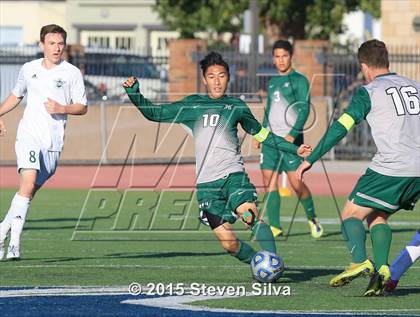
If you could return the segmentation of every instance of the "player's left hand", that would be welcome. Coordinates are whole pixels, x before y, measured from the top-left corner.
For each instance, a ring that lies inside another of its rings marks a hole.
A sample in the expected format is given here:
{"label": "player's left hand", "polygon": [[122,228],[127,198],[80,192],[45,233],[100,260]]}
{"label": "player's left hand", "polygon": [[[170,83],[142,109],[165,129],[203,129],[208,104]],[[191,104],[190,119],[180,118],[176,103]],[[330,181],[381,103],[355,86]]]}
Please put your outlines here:
{"label": "player's left hand", "polygon": [[252,144],[255,149],[259,149],[261,147],[261,143],[254,139],[252,140]]}
{"label": "player's left hand", "polygon": [[0,119],[0,136],[4,136],[5,135],[7,131],[4,123],[3,120]]}
{"label": "player's left hand", "polygon": [[296,140],[295,139],[293,136],[289,135],[286,135],[284,139],[289,142],[292,143]]}
{"label": "player's left hand", "polygon": [[128,88],[130,88],[138,81],[136,77],[132,76],[128,78],[123,82],[123,87]]}
{"label": "player's left hand", "polygon": [[312,152],[312,147],[308,145],[304,144],[303,144],[301,145],[300,145],[297,151],[297,154],[301,157],[305,158],[311,154]]}
{"label": "player's left hand", "polygon": [[303,180],[303,174],[312,167],[312,164],[307,161],[303,161],[298,168],[295,173],[297,179],[301,181]]}
{"label": "player's left hand", "polygon": [[46,103],[45,101],[44,103],[46,110],[49,114],[64,114],[66,113],[65,108],[66,107],[60,104],[56,101],[52,99],[48,98],[47,99]]}

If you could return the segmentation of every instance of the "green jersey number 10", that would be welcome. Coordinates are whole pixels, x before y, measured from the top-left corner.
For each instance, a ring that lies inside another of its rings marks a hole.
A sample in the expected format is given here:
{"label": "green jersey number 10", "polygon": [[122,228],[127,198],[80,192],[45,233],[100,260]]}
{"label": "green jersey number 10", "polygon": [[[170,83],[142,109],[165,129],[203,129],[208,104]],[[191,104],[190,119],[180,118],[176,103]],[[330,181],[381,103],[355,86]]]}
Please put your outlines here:
{"label": "green jersey number 10", "polygon": [[219,121],[220,115],[218,114],[203,114],[203,126],[206,127],[210,126],[211,127],[216,127]]}

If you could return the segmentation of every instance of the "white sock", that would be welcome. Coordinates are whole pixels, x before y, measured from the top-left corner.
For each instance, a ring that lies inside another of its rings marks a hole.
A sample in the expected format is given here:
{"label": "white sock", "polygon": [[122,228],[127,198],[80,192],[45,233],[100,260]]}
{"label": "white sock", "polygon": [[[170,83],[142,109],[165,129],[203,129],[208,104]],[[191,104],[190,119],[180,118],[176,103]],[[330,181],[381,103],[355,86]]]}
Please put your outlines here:
{"label": "white sock", "polygon": [[13,202],[15,198],[18,194],[16,193],[13,199],[12,199],[10,207],[3,220],[0,224],[0,244],[3,243],[7,236],[8,231],[10,230],[12,217],[13,211]]}
{"label": "white sock", "polygon": [[11,224],[9,220],[6,216],[2,222],[0,224],[0,245],[3,244],[5,239],[6,239],[8,231],[9,231]]}
{"label": "white sock", "polygon": [[416,246],[408,245],[406,247],[407,251],[410,256],[411,259],[413,263],[420,257],[420,245]]}
{"label": "white sock", "polygon": [[10,241],[9,245],[20,246],[20,236],[22,232],[30,202],[29,198],[21,196],[18,194],[16,194],[13,199],[8,214],[10,220],[11,230],[11,234]]}

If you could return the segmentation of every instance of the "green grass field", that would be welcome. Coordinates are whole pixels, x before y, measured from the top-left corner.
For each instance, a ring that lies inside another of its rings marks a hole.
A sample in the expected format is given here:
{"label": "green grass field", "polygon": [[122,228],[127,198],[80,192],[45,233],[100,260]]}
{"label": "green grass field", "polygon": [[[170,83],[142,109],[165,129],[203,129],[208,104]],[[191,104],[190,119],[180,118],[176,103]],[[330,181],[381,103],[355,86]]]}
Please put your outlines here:
{"label": "green grass field", "polygon": [[[22,260],[17,262],[0,262],[1,287],[98,286],[127,286],[134,281],[145,285],[149,282],[174,283],[204,283],[214,285],[243,285],[250,290],[252,282],[250,268],[224,253],[208,228],[199,225],[197,219],[197,205],[191,193],[180,192],[160,193],[133,191],[122,192],[101,190],[91,192],[80,190],[40,190],[31,206],[22,239]],[[337,289],[328,286],[329,279],[337,274],[351,261],[339,230],[337,211],[332,197],[315,197],[315,203],[319,218],[324,221],[325,236],[319,240],[312,239],[308,233],[303,210],[299,208],[288,239],[283,238],[277,241],[278,252],[285,261],[287,269],[279,283],[290,286],[292,292],[290,296],[258,296],[241,298],[210,300],[198,304],[212,307],[257,310],[282,310],[375,312],[381,314],[403,314],[420,315],[419,297],[420,289],[420,263],[415,264],[402,280],[395,296],[376,298],[365,298],[361,296],[368,283],[368,279],[358,278],[350,285]],[[419,205],[414,212],[401,211],[392,217],[393,238],[390,261],[394,258],[420,225]],[[282,214],[285,218],[283,225],[287,230],[296,202],[296,197],[283,199]],[[0,217],[4,216],[15,190],[0,190]],[[243,239],[249,239],[249,232],[242,230],[242,225],[238,224],[239,236]],[[340,197],[337,204],[341,208],[346,197]],[[367,240],[368,251],[371,255],[369,234]],[[153,212],[158,207],[159,213]]]}

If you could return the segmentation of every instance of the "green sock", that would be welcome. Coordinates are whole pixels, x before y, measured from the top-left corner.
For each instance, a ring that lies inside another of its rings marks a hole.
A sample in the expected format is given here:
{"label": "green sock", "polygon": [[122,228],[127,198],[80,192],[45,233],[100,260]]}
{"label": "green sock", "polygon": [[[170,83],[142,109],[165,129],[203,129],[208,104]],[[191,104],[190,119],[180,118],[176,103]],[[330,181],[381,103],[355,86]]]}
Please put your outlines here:
{"label": "green sock", "polygon": [[392,233],[391,229],[388,224],[377,224],[370,228],[370,233],[373,251],[374,262],[377,270],[383,265],[388,265],[388,259],[392,237]]}
{"label": "green sock", "polygon": [[253,257],[256,253],[256,251],[248,244],[240,240],[237,241],[240,243],[240,247],[237,253],[236,254],[232,254],[232,256],[236,257],[239,260],[244,263],[250,264]]}
{"label": "green sock", "polygon": [[276,247],[275,242],[270,226],[265,223],[261,222],[256,222],[252,228],[251,229],[255,236],[261,248],[261,249],[276,253]]}
{"label": "green sock", "polygon": [[344,220],[341,227],[343,236],[347,243],[348,250],[349,250],[352,256],[352,263],[360,263],[364,262],[367,258],[366,253],[366,245],[365,247],[366,234],[364,226],[362,221],[356,218],[349,218]]}
{"label": "green sock", "polygon": [[274,227],[279,228],[281,227],[280,222],[280,208],[281,198],[278,190],[276,190],[267,193],[266,211],[269,225],[270,225]]}
{"label": "green sock", "polygon": [[308,220],[311,220],[316,217],[315,212],[313,200],[311,195],[308,197],[304,199],[300,199],[302,200],[300,201],[305,210]]}

